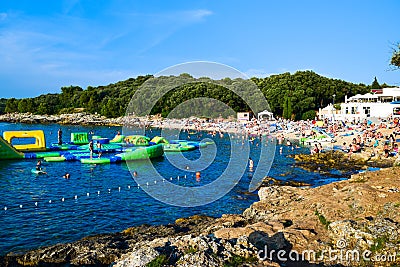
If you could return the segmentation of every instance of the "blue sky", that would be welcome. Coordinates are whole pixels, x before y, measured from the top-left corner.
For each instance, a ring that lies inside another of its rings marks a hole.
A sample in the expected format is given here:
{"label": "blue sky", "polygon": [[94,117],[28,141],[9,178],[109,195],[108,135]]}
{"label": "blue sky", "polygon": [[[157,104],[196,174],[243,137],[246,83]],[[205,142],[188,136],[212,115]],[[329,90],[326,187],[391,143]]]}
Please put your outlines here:
{"label": "blue sky", "polygon": [[231,66],[250,76],[264,77],[289,71],[310,70],[325,76],[358,83],[371,84],[375,75],[380,83],[400,85],[400,71],[390,71],[389,61],[394,44],[400,42],[399,19],[400,1],[394,0],[370,1],[320,1],[316,0],[292,1],[203,1],[130,1],[78,0],[64,1],[0,0],[0,97],[33,97],[44,93],[59,92],[61,86],[78,85],[85,89],[89,85],[105,85],[139,75],[156,73],[175,64],[198,60],[217,62]]}

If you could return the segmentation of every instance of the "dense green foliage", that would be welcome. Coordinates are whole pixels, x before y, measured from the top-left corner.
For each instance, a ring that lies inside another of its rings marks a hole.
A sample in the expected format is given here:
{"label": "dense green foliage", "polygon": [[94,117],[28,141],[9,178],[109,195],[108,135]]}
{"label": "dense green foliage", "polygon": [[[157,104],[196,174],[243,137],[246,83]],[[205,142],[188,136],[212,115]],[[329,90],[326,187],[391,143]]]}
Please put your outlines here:
{"label": "dense green foliage", "polygon": [[7,101],[8,100],[4,98],[0,98],[0,114],[3,114],[5,111]]}
{"label": "dense green foliage", "polygon": [[312,120],[316,118],[316,114],[317,115],[315,110],[311,110],[304,112],[302,115],[302,120]]}
{"label": "dense green foliage", "polygon": [[152,76],[139,76],[135,79],[131,78],[130,79],[105,86],[94,87],[90,86],[85,90],[78,86],[61,87],[61,94],[47,94],[32,98],[19,99],[11,98],[6,101],[5,112],[9,113],[16,112],[29,112],[37,114],[56,114],[73,112],[77,108],[81,108],[90,113],[96,113],[104,115],[108,117],[116,117],[124,115],[127,106],[136,89]]}
{"label": "dense green foliage", "polygon": [[[13,98],[5,100],[0,100],[0,113],[2,105],[5,112],[30,112],[38,114],[58,114],[84,110],[91,113],[97,113],[109,117],[116,117],[124,115],[131,99],[138,88],[146,88],[139,102],[132,102],[135,111],[150,108],[152,114],[160,113],[165,117],[179,105],[190,99],[204,97],[216,99],[226,104],[235,112],[252,110],[258,112],[268,108],[261,100],[262,96],[251,93],[246,83],[255,82],[251,85],[259,88],[268,101],[271,111],[277,116],[299,119],[312,117],[314,111],[332,102],[333,94],[337,95],[334,102],[340,102],[344,100],[345,95],[352,96],[359,93],[365,93],[370,91],[370,87],[363,84],[355,84],[336,79],[327,78],[310,71],[300,71],[293,74],[285,73],[264,78],[253,78],[249,81],[227,78],[217,81],[206,78],[193,79],[189,74],[182,74],[177,77],[164,77],[153,79],[151,75],[137,77],[104,86],[94,87],[90,86],[84,90],[77,86],[61,87],[61,94],[46,94],[34,98],[18,99]],[[191,113],[198,107],[199,111],[207,109],[219,114],[224,113],[224,109],[213,105],[197,107],[189,104],[183,109],[182,114]],[[157,80],[157,87],[163,88],[162,90],[156,89],[155,84],[151,84],[151,80]],[[173,87],[167,94],[164,88]],[[187,82],[190,78],[192,82]]]}
{"label": "dense green foliage", "polygon": [[319,75],[312,71],[299,71],[293,74],[285,73],[264,78],[252,78],[265,95],[273,113],[279,116],[283,116],[283,111],[285,104],[286,95],[291,95],[292,112],[296,119],[301,119],[303,114],[310,110],[317,110],[326,106],[332,102],[334,93],[336,95],[335,102],[343,102],[346,95],[350,97],[356,94],[370,92],[370,87],[363,84],[355,84],[341,80],[328,78]]}

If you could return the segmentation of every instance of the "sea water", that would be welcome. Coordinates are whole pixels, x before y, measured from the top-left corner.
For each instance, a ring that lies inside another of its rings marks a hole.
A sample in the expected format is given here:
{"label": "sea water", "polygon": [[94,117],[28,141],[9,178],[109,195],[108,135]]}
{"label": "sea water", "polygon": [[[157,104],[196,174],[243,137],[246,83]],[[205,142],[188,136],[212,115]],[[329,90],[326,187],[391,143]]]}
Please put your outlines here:
{"label": "sea water", "polygon": [[[144,224],[158,225],[172,223],[178,218],[199,214],[214,216],[232,213],[241,213],[254,202],[258,201],[257,192],[248,193],[252,173],[247,169],[238,184],[228,193],[218,200],[203,206],[183,208],[167,205],[149,196],[134,180],[126,163],[93,165],[89,164],[82,164],[78,161],[66,162],[44,162],[43,165],[48,175],[36,175],[31,173],[31,169],[35,167],[36,160],[23,159],[25,160],[0,160],[0,256],[10,252],[19,252],[43,246],[74,241],[89,235],[122,231],[127,228]],[[169,182],[185,186],[200,186],[211,182],[221,175],[227,166],[230,159],[230,146],[231,138],[226,134],[213,136],[203,131],[193,135],[186,132],[181,132],[179,138],[193,141],[209,138],[213,140],[217,147],[217,156],[209,167],[202,171],[200,181],[196,180],[195,173],[185,169],[181,170],[173,166],[165,157],[152,160],[153,167]],[[287,155],[298,153],[309,153],[309,148],[294,148],[286,146],[277,146],[274,160],[269,174],[264,174],[277,179],[299,181],[319,185],[342,179],[339,174],[334,178],[324,176],[314,172],[307,172],[293,166],[295,161]],[[57,131],[61,127],[64,141],[69,141],[71,132],[86,132],[111,139],[122,127],[64,126],[53,124],[36,124],[0,123],[0,132],[22,130],[44,130],[47,144],[57,143]],[[252,159],[257,167],[261,143],[259,138],[250,142]],[[200,156],[199,149],[183,153],[188,160],[197,160]],[[160,134],[160,129],[148,129],[145,134],[152,137]],[[67,172],[72,176],[69,180],[62,177]],[[140,160],[136,168],[142,169]]]}

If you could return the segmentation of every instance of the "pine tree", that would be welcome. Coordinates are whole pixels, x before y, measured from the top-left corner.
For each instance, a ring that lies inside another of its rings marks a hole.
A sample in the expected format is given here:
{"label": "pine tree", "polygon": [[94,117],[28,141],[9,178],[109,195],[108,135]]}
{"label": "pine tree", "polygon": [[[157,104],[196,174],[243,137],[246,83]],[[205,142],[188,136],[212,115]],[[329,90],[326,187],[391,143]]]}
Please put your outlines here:
{"label": "pine tree", "polygon": [[373,82],[371,86],[371,89],[381,89],[381,87],[377,80],[377,78],[375,77]]}

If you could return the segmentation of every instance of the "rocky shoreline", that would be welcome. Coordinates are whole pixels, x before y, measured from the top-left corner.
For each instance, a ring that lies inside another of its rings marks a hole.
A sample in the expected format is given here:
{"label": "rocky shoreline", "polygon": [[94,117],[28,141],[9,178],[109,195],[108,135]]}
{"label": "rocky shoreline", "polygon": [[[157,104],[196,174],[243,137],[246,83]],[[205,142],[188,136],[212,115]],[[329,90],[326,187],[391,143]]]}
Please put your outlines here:
{"label": "rocky shoreline", "polygon": [[109,118],[95,114],[86,113],[82,112],[83,113],[77,113],[54,115],[40,115],[29,113],[9,113],[0,115],[0,122],[19,123],[35,124],[44,123],[42,124],[54,123],[72,125],[86,125],[109,126],[122,126],[128,119],[132,120],[132,118],[124,117],[113,118]]}
{"label": "rocky shoreline", "polygon": [[200,215],[176,220],[174,224],[159,226],[140,226],[127,229],[120,233],[92,236],[73,243],[55,245],[19,254],[10,253],[2,258],[3,266],[188,266],[351,266],[393,266],[400,263],[400,255],[397,254],[400,248],[400,167],[392,167],[373,172],[366,172],[354,175],[349,179],[314,188],[301,185],[277,185],[266,177],[264,186],[259,189],[259,201],[254,203],[240,215],[223,215],[220,219]]}

